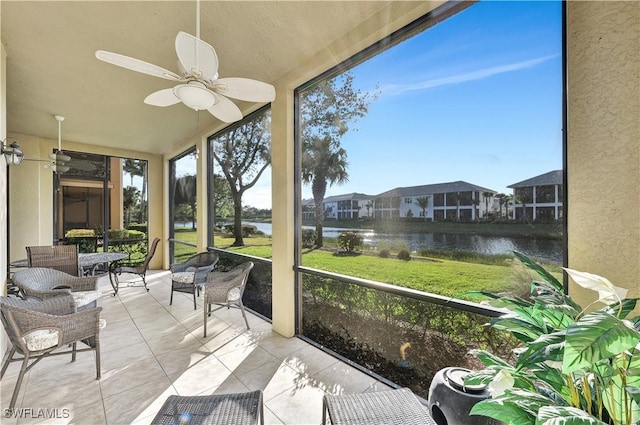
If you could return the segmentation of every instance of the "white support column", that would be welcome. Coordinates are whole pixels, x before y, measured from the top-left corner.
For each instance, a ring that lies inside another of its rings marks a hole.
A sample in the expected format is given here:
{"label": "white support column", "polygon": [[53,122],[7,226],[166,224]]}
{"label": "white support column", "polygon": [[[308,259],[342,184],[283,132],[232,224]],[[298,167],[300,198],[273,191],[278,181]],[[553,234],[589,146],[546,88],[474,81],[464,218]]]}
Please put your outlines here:
{"label": "white support column", "polygon": [[293,91],[284,86],[276,86],[276,98],[271,107],[271,126],[272,210],[272,316],[273,330],[286,337],[295,336],[295,274],[293,270],[294,262],[295,231],[294,218],[294,145],[293,122],[294,111],[293,102]]}

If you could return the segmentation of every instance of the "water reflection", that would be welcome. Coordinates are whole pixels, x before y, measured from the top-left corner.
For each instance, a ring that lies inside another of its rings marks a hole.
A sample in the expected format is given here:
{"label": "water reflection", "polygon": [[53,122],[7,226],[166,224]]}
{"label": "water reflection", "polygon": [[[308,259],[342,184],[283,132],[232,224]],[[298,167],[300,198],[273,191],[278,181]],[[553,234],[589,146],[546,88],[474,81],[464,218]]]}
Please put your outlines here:
{"label": "water reflection", "polygon": [[[323,232],[323,237],[335,238],[341,233],[347,231],[354,231],[363,236],[365,247],[376,247],[383,245],[397,246],[399,244],[406,243],[411,251],[417,251],[425,249],[452,250],[461,250],[493,255],[502,254],[510,254],[515,250],[522,252],[531,257],[540,258],[560,264],[563,262],[563,245],[561,240],[537,238],[491,236],[481,236],[472,234],[442,233],[396,234],[387,234],[377,233],[370,229],[350,229],[330,227],[324,227]],[[263,223],[247,222],[266,234],[271,235],[272,231],[270,223]],[[302,228],[314,228],[309,225]]]}

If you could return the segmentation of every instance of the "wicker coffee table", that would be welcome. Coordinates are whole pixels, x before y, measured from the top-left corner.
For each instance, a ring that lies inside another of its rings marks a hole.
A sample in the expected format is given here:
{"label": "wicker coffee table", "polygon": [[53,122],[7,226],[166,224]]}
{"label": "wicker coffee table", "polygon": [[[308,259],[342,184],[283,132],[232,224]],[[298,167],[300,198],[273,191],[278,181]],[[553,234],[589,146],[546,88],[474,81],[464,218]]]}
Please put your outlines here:
{"label": "wicker coffee table", "polygon": [[395,390],[341,395],[325,395],[323,401],[323,412],[322,425],[326,424],[326,418],[327,412],[332,425],[389,425],[393,424],[412,425],[436,425],[435,421],[430,417],[427,408],[423,406],[414,394],[409,389],[404,388]]}
{"label": "wicker coffee table", "polygon": [[202,425],[251,424],[264,424],[262,396],[262,390],[252,392],[203,396],[169,396],[151,423],[152,425],[177,424]]}

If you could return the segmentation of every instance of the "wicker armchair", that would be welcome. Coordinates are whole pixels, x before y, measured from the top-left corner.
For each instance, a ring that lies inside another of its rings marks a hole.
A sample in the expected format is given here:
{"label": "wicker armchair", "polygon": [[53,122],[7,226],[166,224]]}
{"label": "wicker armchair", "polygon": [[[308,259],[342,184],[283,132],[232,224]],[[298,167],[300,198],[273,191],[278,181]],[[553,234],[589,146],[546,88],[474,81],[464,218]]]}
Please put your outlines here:
{"label": "wicker armchair", "polygon": [[219,259],[218,253],[212,252],[202,252],[190,257],[185,263],[172,264],[170,268],[172,273],[171,277],[172,281],[171,288],[170,305],[172,305],[173,296],[173,292],[189,293],[193,295],[194,311],[197,307],[196,302],[196,292],[199,297],[200,287],[206,280],[208,274],[212,271]]}
{"label": "wicker armchair", "polygon": [[28,267],[41,267],[55,269],[69,274],[75,276],[82,276],[79,265],[78,250],[78,245],[53,245],[51,246],[32,246],[26,247],[28,264]]}
{"label": "wicker armchair", "polygon": [[[75,304],[69,290],[64,294],[39,300],[35,299],[24,300],[13,297],[0,297],[0,317],[11,345],[4,358],[0,375],[0,380],[4,375],[11,361],[21,361],[22,365],[16,383],[10,404],[9,409],[14,408],[25,373],[43,358],[52,355],[72,354],[72,362],[75,361],[76,352],[95,351],[97,380],[101,377],[100,368],[99,333],[101,324],[100,317],[101,307],[94,308],[80,312],[75,312]],[[76,342],[83,342],[89,348],[77,349]],[[72,346],[70,350],[55,352],[58,348]],[[14,359],[16,352],[23,356]]]}
{"label": "wicker armchair", "polygon": [[[206,337],[207,319],[213,311],[216,311],[224,307],[230,308],[232,307],[240,309],[248,329],[250,328],[243,305],[242,298],[247,281],[254,264],[251,261],[240,264],[228,272],[215,272],[210,274],[203,286],[204,310],[204,337]],[[221,306],[212,311],[211,305],[218,305]]]}
{"label": "wicker armchair", "polygon": [[155,238],[150,246],[144,262],[142,264],[138,263],[131,263],[113,262],[110,267],[109,274],[115,279],[114,292],[114,296],[117,294],[120,282],[119,276],[123,274],[136,274],[141,280],[146,290],[149,291],[146,281],[146,274],[149,264],[155,253],[157,246],[160,241],[160,238]]}
{"label": "wicker armchair", "polygon": [[[63,272],[54,269],[33,267],[16,271],[13,277],[13,281],[25,297],[29,297],[42,298],[66,293],[65,289],[69,289],[74,292],[98,291],[98,277],[93,276],[81,277],[73,276]],[[84,308],[95,307],[95,301]]]}

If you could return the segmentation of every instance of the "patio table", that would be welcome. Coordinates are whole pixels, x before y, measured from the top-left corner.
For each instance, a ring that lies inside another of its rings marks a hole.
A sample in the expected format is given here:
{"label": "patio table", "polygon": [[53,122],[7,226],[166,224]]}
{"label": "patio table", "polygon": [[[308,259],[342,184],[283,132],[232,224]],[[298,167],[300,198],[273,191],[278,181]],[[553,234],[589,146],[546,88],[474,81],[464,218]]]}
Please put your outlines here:
{"label": "patio table", "polygon": [[[90,268],[92,276],[95,272],[95,269],[98,264],[109,263],[119,261],[128,258],[128,254],[116,252],[97,253],[80,253],[78,256],[79,266],[83,268]],[[10,268],[24,268],[28,267],[28,262],[26,258],[17,260],[10,263]]]}

